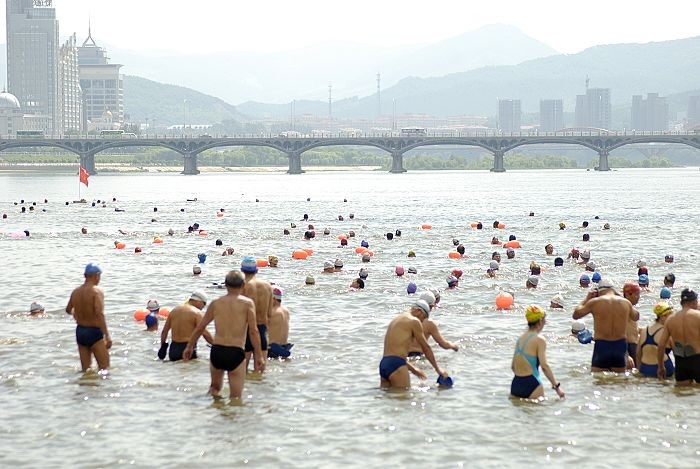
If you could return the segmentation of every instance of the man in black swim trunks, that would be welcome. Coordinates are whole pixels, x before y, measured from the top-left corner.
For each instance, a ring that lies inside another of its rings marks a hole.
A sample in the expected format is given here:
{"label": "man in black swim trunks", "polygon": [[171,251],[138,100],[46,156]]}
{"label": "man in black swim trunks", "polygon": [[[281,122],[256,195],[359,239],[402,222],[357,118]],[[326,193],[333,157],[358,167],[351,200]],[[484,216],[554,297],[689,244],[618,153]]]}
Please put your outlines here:
{"label": "man in black swim trunks", "polygon": [[77,323],[76,336],[83,373],[90,368],[93,354],[97,362],[100,371],[108,369],[110,362],[108,349],[112,347],[112,341],[107,328],[104,313],[104,292],[98,285],[101,278],[102,269],[95,263],[89,263],[85,268],[84,275],[85,279],[84,283],[72,292],[65,312],[73,315]]}
{"label": "man in black swim trunks", "polygon": [[[177,361],[183,359],[183,353],[187,345],[188,341],[196,327],[202,318],[201,310],[205,307],[207,300],[206,296],[201,291],[196,291],[191,294],[187,303],[175,307],[170,313],[165,323],[161,336],[161,347],[158,353],[159,359],[164,360],[167,352],[170,361]],[[206,341],[210,344],[214,343],[211,335],[205,328],[203,335]],[[169,347],[169,352],[167,339],[170,331],[172,331],[172,343]],[[196,347],[194,347],[191,358],[197,359]]]}
{"label": "man in black swim trunks", "polygon": [[[660,344],[666,344],[670,337],[673,341],[673,352],[676,366],[675,377],[677,385],[688,385],[694,382],[700,383],[700,311],[698,311],[698,295],[694,290],[684,289],[681,293],[681,310],[672,314],[666,321],[658,342]],[[663,364],[664,347],[658,347],[661,358],[657,360],[661,365],[657,372],[659,378],[664,379],[666,375],[665,368]]]}
{"label": "man in black swim trunks", "polygon": [[208,308],[206,313],[192,334],[183,355],[185,360],[189,360],[192,355],[194,346],[206,327],[211,321],[215,321],[216,331],[210,355],[211,384],[208,393],[215,397],[219,397],[223,386],[224,372],[228,374],[230,389],[230,398],[241,400],[246,372],[244,344],[248,333],[253,348],[255,371],[264,371],[266,360],[262,353],[260,342],[260,335],[256,326],[256,315],[254,302],[241,294],[246,281],[240,271],[231,271],[226,275],[225,282],[227,294],[213,301]]}

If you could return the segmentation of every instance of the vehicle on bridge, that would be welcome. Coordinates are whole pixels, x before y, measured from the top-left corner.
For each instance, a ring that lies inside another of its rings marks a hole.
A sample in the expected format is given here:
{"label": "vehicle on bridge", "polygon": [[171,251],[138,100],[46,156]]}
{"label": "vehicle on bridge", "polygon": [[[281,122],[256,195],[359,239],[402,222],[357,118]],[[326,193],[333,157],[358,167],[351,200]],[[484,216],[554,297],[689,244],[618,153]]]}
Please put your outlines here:
{"label": "vehicle on bridge", "polygon": [[401,128],[400,132],[400,136],[427,136],[427,130],[426,128],[416,127],[404,127],[406,128]]}
{"label": "vehicle on bridge", "polygon": [[40,130],[16,130],[16,137],[19,139],[40,139],[45,137],[44,132]]}
{"label": "vehicle on bridge", "polygon": [[277,135],[280,137],[289,138],[300,138],[304,136],[299,132],[295,131],[283,131],[285,132],[281,132]]}
{"label": "vehicle on bridge", "polygon": [[339,134],[340,137],[349,137],[353,138],[358,137],[362,137],[364,133],[363,132],[363,131],[359,129],[349,128],[343,128],[345,129],[340,129]]}

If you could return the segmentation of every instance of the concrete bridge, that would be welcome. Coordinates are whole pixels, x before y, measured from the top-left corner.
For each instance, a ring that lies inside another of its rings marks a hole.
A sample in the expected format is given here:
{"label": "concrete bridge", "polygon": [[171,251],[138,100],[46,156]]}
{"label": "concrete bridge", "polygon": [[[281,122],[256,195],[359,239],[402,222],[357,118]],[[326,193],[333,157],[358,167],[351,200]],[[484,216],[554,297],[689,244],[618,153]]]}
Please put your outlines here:
{"label": "concrete bridge", "polygon": [[0,152],[16,148],[29,147],[48,147],[59,148],[79,155],[82,166],[91,174],[96,174],[95,155],[108,149],[130,147],[161,147],[170,149],[181,154],[184,160],[183,174],[198,175],[197,162],[198,155],[211,148],[248,146],[273,148],[287,154],[289,161],[288,174],[303,174],[301,163],[303,153],[314,148],[329,146],[366,146],[378,148],[390,154],[392,158],[391,173],[406,173],[403,163],[404,153],[420,147],[453,145],[480,147],[492,153],[495,158],[491,172],[504,172],[504,153],[524,145],[562,144],[583,146],[597,152],[599,156],[598,171],[610,171],[608,159],[610,152],[625,145],[651,143],[681,144],[700,149],[700,133],[658,132],[568,132],[503,134],[495,132],[487,132],[453,135],[435,134],[412,136],[383,135],[303,137],[288,138],[283,136],[185,137],[170,137],[146,136],[131,138],[125,136],[44,138],[17,138],[0,140]]}

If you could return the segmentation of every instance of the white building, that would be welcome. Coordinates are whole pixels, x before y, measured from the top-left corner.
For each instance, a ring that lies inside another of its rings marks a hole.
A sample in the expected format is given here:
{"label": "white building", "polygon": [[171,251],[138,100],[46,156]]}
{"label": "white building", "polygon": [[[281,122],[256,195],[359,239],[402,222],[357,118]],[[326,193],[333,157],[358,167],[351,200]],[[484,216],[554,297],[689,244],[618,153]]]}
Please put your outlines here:
{"label": "white building", "polygon": [[0,138],[12,137],[16,135],[17,130],[23,130],[23,114],[21,110],[19,101],[14,95],[3,91],[0,95]]}

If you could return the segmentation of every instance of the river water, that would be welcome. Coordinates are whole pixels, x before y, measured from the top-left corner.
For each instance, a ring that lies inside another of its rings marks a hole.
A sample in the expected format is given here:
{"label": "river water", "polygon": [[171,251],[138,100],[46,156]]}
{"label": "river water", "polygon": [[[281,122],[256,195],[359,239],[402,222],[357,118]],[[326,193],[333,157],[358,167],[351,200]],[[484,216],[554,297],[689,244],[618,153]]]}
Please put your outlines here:
{"label": "river water", "polygon": [[[568,335],[573,307],[585,296],[576,282],[583,269],[569,262],[557,270],[543,248],[550,241],[564,258],[571,247],[589,248],[602,273],[617,285],[634,278],[639,257],[648,261],[652,289],[640,299],[641,325],[649,322],[665,272],[677,275],[675,302],[683,286],[700,287],[697,228],[700,224],[699,170],[695,169],[587,171],[415,172],[398,175],[376,172],[284,174],[97,175],[81,193],[86,199],[108,199],[107,208],[64,203],[78,198],[76,176],[35,174],[0,174],[0,210],[9,216],[0,222],[0,255],[4,284],[0,292],[0,466],[155,466],[416,467],[514,467],[542,465],[697,467],[700,460],[700,391],[632,376],[590,375],[591,346],[581,345]],[[283,286],[292,321],[293,361],[269,363],[265,375],[246,380],[243,406],[208,398],[208,349],[200,342],[201,359],[183,364],[157,361],[159,338],[131,317],[152,296],[169,308],[185,300],[192,289],[205,289],[211,298],[223,292],[209,287],[248,255],[280,257],[279,269],[261,269],[260,276]],[[433,315],[446,339],[460,343],[458,353],[435,348],[438,360],[455,378],[454,389],[436,389],[434,372],[426,362],[419,365],[430,378],[405,392],[380,391],[377,371],[386,324],[412,301],[405,289],[411,279],[421,288],[446,286],[445,278],[453,267],[465,271],[457,291],[443,291],[440,307]],[[550,364],[568,397],[561,402],[547,386],[548,401],[538,404],[509,400],[510,364],[515,339],[524,328],[523,307],[532,302],[545,306],[557,291],[565,297],[566,310],[549,310],[545,330]],[[113,339],[112,368],[107,379],[80,372],[72,319],[63,312],[71,289],[81,283],[84,264],[92,259],[102,263],[107,319]],[[514,233],[523,245],[513,261],[504,258],[497,279],[486,279],[492,236],[506,237]],[[365,238],[374,252],[365,291],[347,290],[362,264],[354,249]],[[537,260],[544,269],[538,290],[527,292],[524,287],[530,261]],[[493,298],[501,290],[513,291],[517,302],[514,311],[496,311]],[[321,275],[323,261],[340,257],[346,263],[343,273]],[[302,214],[308,213],[319,234],[315,240],[303,242]],[[46,304],[47,318],[29,318],[26,313],[33,299]],[[455,237],[467,247],[467,259],[447,259]],[[291,260],[292,250],[307,246],[316,252],[306,261]],[[397,278],[393,273],[395,264],[417,267],[418,274]],[[209,254],[200,277],[191,274],[199,252]],[[358,236],[341,250],[337,235],[352,229]],[[13,201],[37,202],[37,210],[23,215]],[[187,235],[186,227],[197,221],[209,236]],[[216,239],[235,248],[234,256],[222,257]],[[382,235],[400,228],[402,237],[389,242]],[[27,229],[32,236],[15,240],[9,233]],[[288,237],[281,233],[292,221],[299,225]],[[162,246],[150,243],[156,233],[165,236]],[[506,224],[505,231],[491,228],[494,219]],[[316,276],[316,286],[303,285],[309,274]],[[114,250],[115,239],[127,244],[126,250]],[[675,264],[664,264],[666,253],[675,255]],[[469,228],[476,221],[484,222],[484,230]],[[406,259],[408,249],[416,250],[416,259]],[[591,242],[581,242],[583,232],[590,232]],[[215,217],[218,208],[226,208],[223,218]]]}

